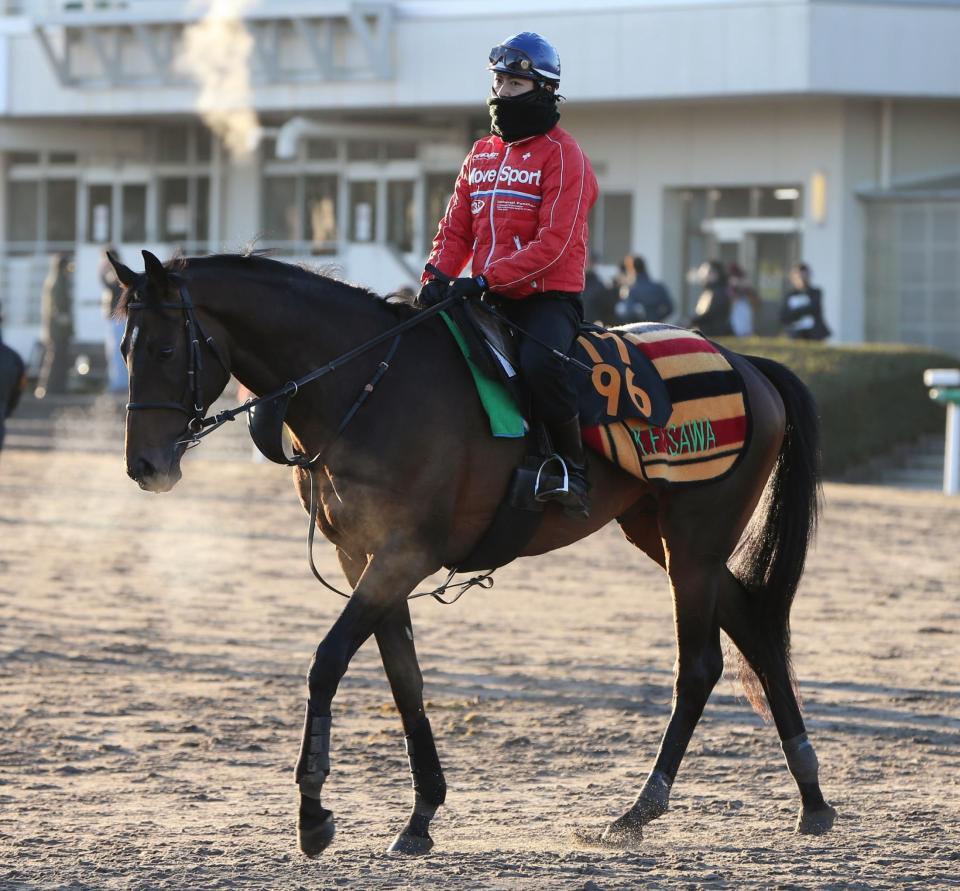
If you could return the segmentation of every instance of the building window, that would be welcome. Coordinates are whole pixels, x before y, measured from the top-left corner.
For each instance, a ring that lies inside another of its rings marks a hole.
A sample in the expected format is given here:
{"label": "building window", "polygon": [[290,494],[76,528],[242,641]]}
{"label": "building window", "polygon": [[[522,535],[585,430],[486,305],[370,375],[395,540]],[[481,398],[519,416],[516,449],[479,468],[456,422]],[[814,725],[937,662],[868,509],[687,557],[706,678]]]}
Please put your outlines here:
{"label": "building window", "polygon": [[304,210],[303,231],[305,240],[309,241],[311,253],[335,253],[338,238],[337,221],[337,202],[338,180],[336,175],[328,175],[309,175],[304,177]]}
{"label": "building window", "polygon": [[445,214],[449,201],[453,194],[455,183],[458,175],[456,171],[441,173],[431,173],[426,176],[426,221],[427,229],[431,240],[437,231],[440,221]]}
{"label": "building window", "polygon": [[365,140],[353,139],[347,141],[347,159],[350,161],[374,161],[378,159],[380,154],[380,143],[375,140],[363,139]]}
{"label": "building window", "polygon": [[264,234],[267,241],[291,244],[300,240],[297,223],[298,214],[296,194],[297,190],[297,178],[293,176],[270,176],[264,180],[263,208]]}
{"label": "building window", "polygon": [[147,203],[147,187],[143,184],[126,184],[122,186],[121,233],[121,242],[129,244],[141,243],[147,240],[146,225]]}
{"label": "building window", "polygon": [[113,185],[90,185],[87,190],[87,210],[86,241],[93,243],[106,244],[112,240],[112,211]]}
{"label": "building window", "polygon": [[158,232],[161,241],[188,241],[190,230],[190,217],[188,199],[188,180],[184,177],[158,178]]}
{"label": "building window", "polygon": [[[154,184],[156,201],[154,206],[152,230],[147,226],[146,238],[173,243],[188,251],[205,250],[210,236],[210,163],[213,149],[212,136],[207,128],[191,125],[157,126],[153,132],[152,150],[157,174]],[[130,235],[135,235],[134,213],[142,206],[146,210],[147,194],[133,191],[125,195],[124,203],[129,199],[131,207],[123,212],[124,225]]]}
{"label": "building window", "polygon": [[285,250],[293,252],[308,252],[314,254],[331,254],[336,252],[338,239],[338,200],[339,178],[334,174],[302,174],[298,175],[270,175],[263,179],[263,225],[265,241]]}
{"label": "building window", "polygon": [[631,250],[632,236],[632,211],[633,197],[631,193],[601,193],[591,212],[589,222],[591,251],[599,256],[601,264],[619,264]]}
{"label": "building window", "polygon": [[7,227],[8,239],[12,242],[33,243],[39,240],[39,202],[40,182],[18,181],[8,183],[8,208]]}
{"label": "building window", "polygon": [[387,238],[388,242],[402,252],[409,253],[413,251],[415,220],[415,184],[411,181],[390,181],[388,185],[387,202],[388,224]]}
{"label": "building window", "polygon": [[350,195],[350,240],[357,242],[373,242],[376,237],[376,219],[377,183],[373,181],[356,181],[350,183],[349,191]]}
{"label": "building window", "polygon": [[306,157],[310,160],[337,160],[339,154],[337,141],[333,139],[316,138],[306,139]]}
{"label": "building window", "polygon": [[13,250],[33,252],[54,249],[60,250],[72,249],[76,240],[77,210],[77,181],[73,179],[57,179],[37,178],[31,177],[7,180],[7,236]]}

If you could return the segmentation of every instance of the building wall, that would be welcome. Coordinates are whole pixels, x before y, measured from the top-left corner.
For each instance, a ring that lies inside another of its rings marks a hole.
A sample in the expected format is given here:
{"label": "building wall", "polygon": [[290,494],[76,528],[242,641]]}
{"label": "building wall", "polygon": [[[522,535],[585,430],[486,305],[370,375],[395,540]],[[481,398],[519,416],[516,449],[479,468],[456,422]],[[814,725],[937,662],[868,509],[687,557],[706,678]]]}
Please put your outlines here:
{"label": "building wall", "polygon": [[891,110],[893,130],[891,168],[893,184],[918,179],[927,179],[944,174],[957,174],[960,169],[960,105],[955,98],[951,101],[929,101],[923,100],[893,102]]}
{"label": "building wall", "polygon": [[675,294],[681,290],[683,270],[678,267],[675,241],[667,242],[664,235],[677,232],[665,205],[668,189],[734,186],[798,184],[806,188],[814,172],[821,171],[827,177],[827,214],[823,225],[814,222],[807,207],[802,238],[804,256],[816,271],[818,282],[824,287],[827,318],[841,339],[857,339],[862,335],[857,312],[843,309],[845,302],[858,300],[863,290],[856,275],[845,271],[844,227],[856,218],[847,205],[848,172],[845,157],[844,101],[831,99],[778,102],[702,103],[635,105],[616,109],[584,108],[571,101],[561,122],[576,135],[599,170],[601,189],[634,191],[633,249],[647,257],[655,275],[661,275]]}

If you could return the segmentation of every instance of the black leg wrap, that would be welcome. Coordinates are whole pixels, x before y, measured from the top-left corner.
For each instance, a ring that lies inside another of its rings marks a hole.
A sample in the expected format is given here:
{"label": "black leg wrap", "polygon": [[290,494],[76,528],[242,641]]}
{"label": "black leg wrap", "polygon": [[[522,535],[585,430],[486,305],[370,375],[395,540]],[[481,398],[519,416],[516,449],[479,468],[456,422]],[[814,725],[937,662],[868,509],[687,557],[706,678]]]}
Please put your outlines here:
{"label": "black leg wrap", "polygon": [[295,775],[301,794],[312,799],[320,800],[323,783],[330,770],[329,754],[330,740],[330,732],[332,720],[331,716],[318,716],[313,713],[308,702],[306,708],[302,741]]}
{"label": "black leg wrap", "polygon": [[433,813],[445,800],[446,786],[429,721],[425,717],[420,725],[411,733],[405,737],[407,751],[416,799],[414,814],[426,814],[427,809],[432,808],[427,818],[428,823]]}
{"label": "black leg wrap", "polygon": [[805,732],[788,740],[781,741],[781,745],[787,765],[798,784],[818,784],[818,775],[819,763],[814,749],[808,738],[807,733]]}

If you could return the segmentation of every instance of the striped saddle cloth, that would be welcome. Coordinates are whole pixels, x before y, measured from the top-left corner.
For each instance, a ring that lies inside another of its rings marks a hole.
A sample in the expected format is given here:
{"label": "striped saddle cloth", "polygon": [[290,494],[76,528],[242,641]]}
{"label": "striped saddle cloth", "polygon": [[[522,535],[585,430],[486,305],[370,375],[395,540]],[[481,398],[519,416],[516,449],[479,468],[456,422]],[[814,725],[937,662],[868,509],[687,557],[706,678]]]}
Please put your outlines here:
{"label": "striped saddle cloth", "polygon": [[576,357],[592,367],[592,374],[571,372],[580,382],[580,405],[584,444],[638,478],[664,485],[699,483],[719,479],[734,469],[747,444],[750,430],[749,413],[743,381],[716,346],[701,335],[687,329],[656,323],[640,323],[613,329],[583,329],[573,352]]}

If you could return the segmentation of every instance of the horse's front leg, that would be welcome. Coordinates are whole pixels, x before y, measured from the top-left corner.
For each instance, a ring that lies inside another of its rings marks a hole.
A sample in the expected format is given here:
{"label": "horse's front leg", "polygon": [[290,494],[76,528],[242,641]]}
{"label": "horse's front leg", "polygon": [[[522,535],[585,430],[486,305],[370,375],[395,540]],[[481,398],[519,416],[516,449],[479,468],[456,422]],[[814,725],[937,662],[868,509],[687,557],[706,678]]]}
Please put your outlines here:
{"label": "horse's front leg", "polygon": [[429,832],[429,823],[446,797],[446,785],[429,721],[425,714],[422,694],[423,682],[416,652],[408,603],[404,601],[395,606],[375,632],[383,663],[404,728],[414,792],[413,810],[406,824],[389,848],[390,853],[421,854],[430,850],[434,844]]}
{"label": "horse's front leg", "polygon": [[316,651],[308,675],[309,690],[301,748],[296,770],[296,778],[301,795],[298,828],[300,848],[308,856],[318,856],[334,838],[334,822],[332,812],[322,806],[321,797],[323,783],[330,770],[329,756],[332,700],[353,655],[395,606],[407,596],[432,570],[420,552],[394,548],[383,550],[371,557],[361,575],[350,600]]}

